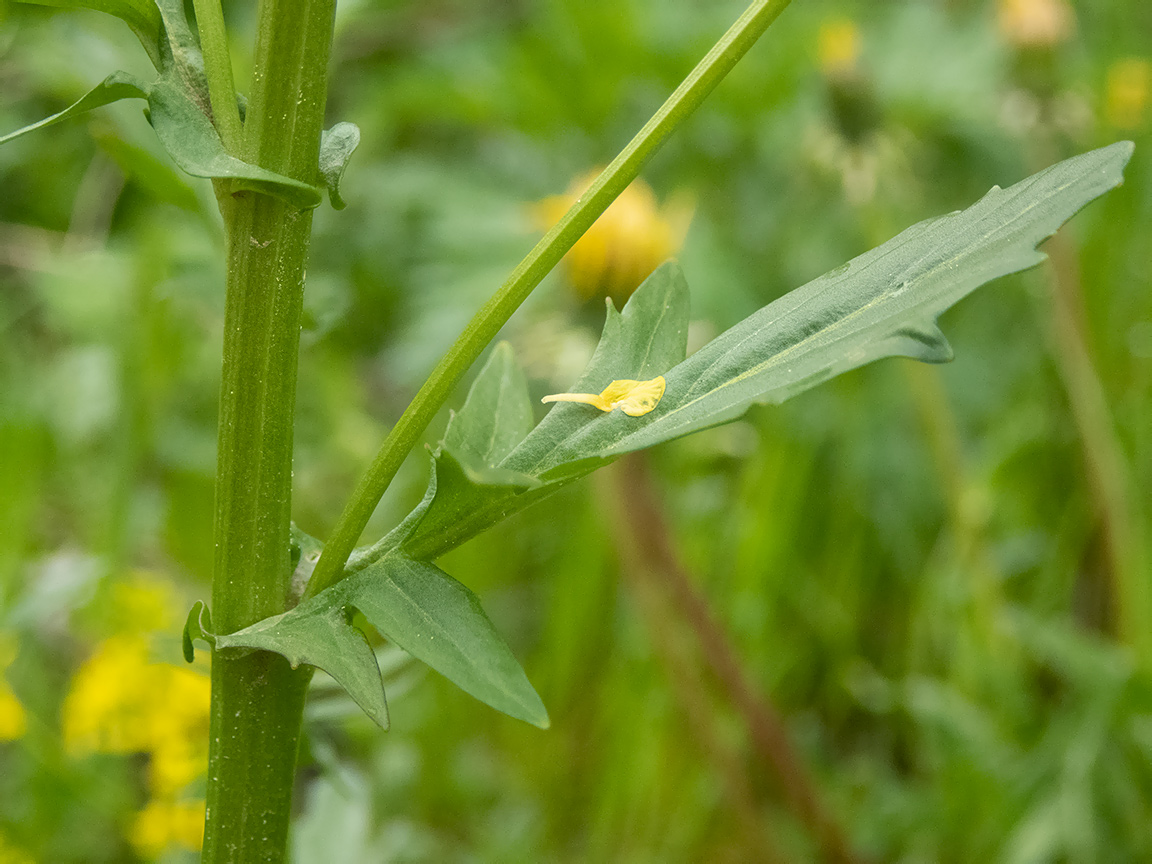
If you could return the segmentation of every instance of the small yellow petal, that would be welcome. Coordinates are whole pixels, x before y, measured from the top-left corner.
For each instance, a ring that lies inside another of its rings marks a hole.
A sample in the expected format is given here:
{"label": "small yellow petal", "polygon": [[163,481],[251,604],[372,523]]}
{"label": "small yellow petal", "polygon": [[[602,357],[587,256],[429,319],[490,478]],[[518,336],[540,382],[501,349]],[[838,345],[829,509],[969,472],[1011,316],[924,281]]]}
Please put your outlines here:
{"label": "small yellow petal", "polygon": [[662,375],[653,379],[645,381],[622,379],[613,381],[599,394],[576,393],[572,394],[555,394],[544,397],[541,402],[547,403],[564,401],[590,404],[602,411],[609,412],[618,407],[626,414],[635,417],[642,416],[650,412],[657,406],[665,391],[666,383]]}

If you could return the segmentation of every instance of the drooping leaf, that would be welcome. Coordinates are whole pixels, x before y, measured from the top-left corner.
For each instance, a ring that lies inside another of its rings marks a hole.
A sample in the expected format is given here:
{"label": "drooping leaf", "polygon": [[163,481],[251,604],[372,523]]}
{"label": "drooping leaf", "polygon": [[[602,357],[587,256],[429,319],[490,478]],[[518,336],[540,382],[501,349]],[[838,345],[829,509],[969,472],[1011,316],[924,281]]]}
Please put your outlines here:
{"label": "drooping leaf", "polygon": [[311,614],[296,614],[301,608],[262,621],[235,634],[215,635],[215,649],[248,648],[269,650],[283,655],[294,668],[307,664],[322,669],[341,685],[368,716],[385,730],[389,727],[389,718],[385,695],[375,655],[362,632],[348,621],[353,610],[334,605],[310,610]]}
{"label": "drooping leaf", "polygon": [[0,141],[1,145],[34,131],[74,117],[85,112],[123,99],[134,98],[147,99],[149,95],[149,87],[127,72],[114,72],[78,100],[62,111],[1,137]]}
{"label": "drooping leaf", "polygon": [[321,202],[321,190],[316,187],[247,163],[228,154],[210,120],[190,98],[187,91],[174,75],[165,75],[153,86],[149,100],[150,121],[160,141],[177,165],[188,174],[202,178],[231,180],[235,188],[246,189],[277,197],[301,209],[311,209]]}
{"label": "drooping leaf", "polygon": [[340,122],[322,133],[319,155],[320,172],[328,189],[330,202],[335,210],[342,210],[346,205],[340,194],[340,185],[350,157],[360,143],[361,134],[357,125],[347,122]]}
{"label": "drooping leaf", "polygon": [[545,708],[509,649],[483,611],[476,595],[434,565],[410,559],[394,550],[292,610],[232,634],[214,636],[216,649],[249,648],[273,651],[284,655],[294,667],[304,663],[321,668],[342,685],[367,714],[386,728],[387,711],[377,662],[362,633],[348,622],[357,610],[385,637],[481,701],[509,715],[544,728],[549,723]]}
{"label": "drooping leaf", "polygon": [[86,8],[112,15],[124,21],[138,38],[155,66],[159,70],[161,63],[161,47],[164,37],[160,11],[152,0],[20,0],[30,4],[64,8]]}

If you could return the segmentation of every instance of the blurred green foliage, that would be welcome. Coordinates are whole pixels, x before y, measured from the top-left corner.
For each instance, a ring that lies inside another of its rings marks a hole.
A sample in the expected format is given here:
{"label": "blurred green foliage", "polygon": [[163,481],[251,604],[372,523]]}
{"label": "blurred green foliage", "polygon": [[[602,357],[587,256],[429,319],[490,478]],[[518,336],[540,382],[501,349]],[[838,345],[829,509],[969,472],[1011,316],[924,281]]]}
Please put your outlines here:
{"label": "blurred green foliage", "polygon": [[[1152,662],[1146,489],[1152,487],[1152,44],[1152,6],[1136,0],[1077,3],[1071,28],[1031,43],[1006,23],[1005,10],[1054,4],[960,0],[914,2],[797,2],[644,173],[660,199],[690,195],[696,211],[680,255],[692,289],[697,343],[919,219],[957,208],[1060,158],[1128,136],[1138,143],[1123,186],[1083,212],[1055,242],[1052,265],[990,285],[944,318],[958,360],[943,368],[886,360],[732,425],[660,447],[650,457],[674,546],[743,660],[745,673],[777,708],[828,809],[861,856],[881,862],[1129,862],[1152,858]],[[136,861],[130,826],[149,796],[145,763],[118,754],[73,753],[62,746],[62,708],[74,676],[100,642],[121,632],[115,586],[147,574],[190,600],[207,595],[223,291],[222,240],[207,187],[170,169],[135,105],[123,103],[0,149],[0,634],[14,646],[4,677],[25,715],[25,730],[0,744],[0,861]],[[296,861],[739,861],[815,859],[814,837],[788,808],[778,777],[757,758],[744,717],[705,671],[691,628],[669,626],[629,581],[616,486],[611,475],[574,486],[448,555],[444,567],[479,593],[547,704],[554,726],[545,733],[508,719],[387,652],[392,731],[384,734],[321,680],[308,715]],[[316,213],[298,404],[295,521],[323,538],[354,481],[438,354],[531,244],[537,231],[531,206],[615,154],[742,8],[742,3],[639,0],[356,0],[339,9],[329,119],[357,122],[364,136],[341,187],[349,208]],[[92,13],[0,6],[0,131],[62,109],[114,68],[145,71],[148,60],[122,23]],[[594,343],[599,305],[583,306],[558,273],[506,329],[539,395],[566,389]],[[367,540],[380,536],[420,497],[428,456],[416,452],[379,509]],[[230,3],[236,68],[245,81],[252,8]],[[175,631],[152,639],[157,662],[180,663]]]}

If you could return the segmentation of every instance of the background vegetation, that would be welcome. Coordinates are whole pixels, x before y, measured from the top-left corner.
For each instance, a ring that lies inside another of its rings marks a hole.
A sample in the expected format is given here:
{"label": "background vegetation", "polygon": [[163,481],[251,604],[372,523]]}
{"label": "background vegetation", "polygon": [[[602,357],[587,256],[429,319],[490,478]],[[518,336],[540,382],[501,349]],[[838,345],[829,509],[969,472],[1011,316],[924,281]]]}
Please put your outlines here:
{"label": "background vegetation", "polygon": [[[736,424],[669,444],[593,476],[450,554],[445,568],[478,592],[547,704],[554,726],[545,733],[496,713],[382,645],[394,728],[385,735],[319,675],[309,709],[294,842],[295,861],[638,862],[862,860],[924,862],[1127,862],[1152,858],[1152,616],[1147,489],[1152,481],[1152,7],[1137,0],[797,2],[644,173],[653,191],[635,190],[506,329],[539,395],[566,390],[595,343],[605,292],[620,296],[677,244],[693,293],[693,345],[920,219],[960,207],[1063,157],[1125,137],[1138,142],[1123,185],[1089,208],[1049,245],[1050,265],[993,283],[943,318],[958,358],[946,368],[885,360]],[[0,838],[0,862],[185,861],[199,842],[207,713],[206,668],[181,664],[177,622],[193,599],[207,597],[223,296],[222,238],[207,185],[175,174],[132,104],[122,104],[0,148]],[[294,519],[309,534],[325,537],[356,477],[441,350],[541,232],[548,199],[615,153],[743,7],[740,0],[350,0],[339,8],[329,116],[357,122],[365,135],[344,182],[348,210],[317,212],[300,372]],[[60,110],[115,67],[146,67],[130,32],[112,17],[0,5],[0,131]],[[391,526],[423,492],[428,462],[417,453],[377,512],[373,537]],[[239,80],[245,80],[251,4],[230,3]]]}

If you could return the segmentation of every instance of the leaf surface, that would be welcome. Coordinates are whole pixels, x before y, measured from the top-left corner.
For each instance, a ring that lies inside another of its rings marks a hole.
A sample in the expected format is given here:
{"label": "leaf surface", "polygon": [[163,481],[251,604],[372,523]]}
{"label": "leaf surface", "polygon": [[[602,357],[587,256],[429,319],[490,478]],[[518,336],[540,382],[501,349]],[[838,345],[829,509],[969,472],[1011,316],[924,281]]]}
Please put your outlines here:
{"label": "leaf surface", "polygon": [[322,133],[319,155],[319,163],[320,173],[327,187],[332,208],[342,210],[346,205],[340,194],[340,185],[351,155],[359,145],[361,136],[360,129],[354,123],[340,122]]}
{"label": "leaf surface", "polygon": [[1090,201],[1122,182],[1122,171],[1133,150],[1132,142],[1122,142],[1063,161],[1005,190],[996,187],[970,208],[914,225],[886,243],[773,302],[723,334],[666,374],[666,392],[655,410],[639,419],[604,414],[564,437],[525,472],[545,476],[588,456],[614,457],[738,418],[753,404],[778,403],[836,375],[886,356],[903,356],[935,364],[952,359],[952,349],[935,322],[941,313],[988,280],[1032,267],[1046,259],[1035,247]]}
{"label": "leaf surface", "polygon": [[175,162],[185,173],[202,178],[232,180],[235,188],[246,189],[277,197],[301,209],[311,209],[322,201],[320,188],[264,169],[241,160],[227,153],[217,132],[209,119],[190,97],[179,77],[168,72],[153,85],[149,99],[150,121],[161,143]]}
{"label": "leaf surface", "polygon": [[[421,560],[434,558],[501,520],[606,463],[593,454],[546,479],[533,472],[533,465],[557,443],[592,422],[601,412],[587,405],[559,403],[530,433],[532,413],[525,380],[516,369],[510,346],[502,344],[495,350],[473,384],[463,408],[451,420],[442,446],[435,455],[428,493],[413,515],[417,523],[402,545],[406,554]],[[657,269],[632,296],[621,313],[608,300],[605,327],[595,353],[574,388],[601,390],[617,378],[652,379],[682,360],[686,351],[689,304],[687,285],[679,265],[671,261]],[[361,562],[384,550],[362,552]]]}

